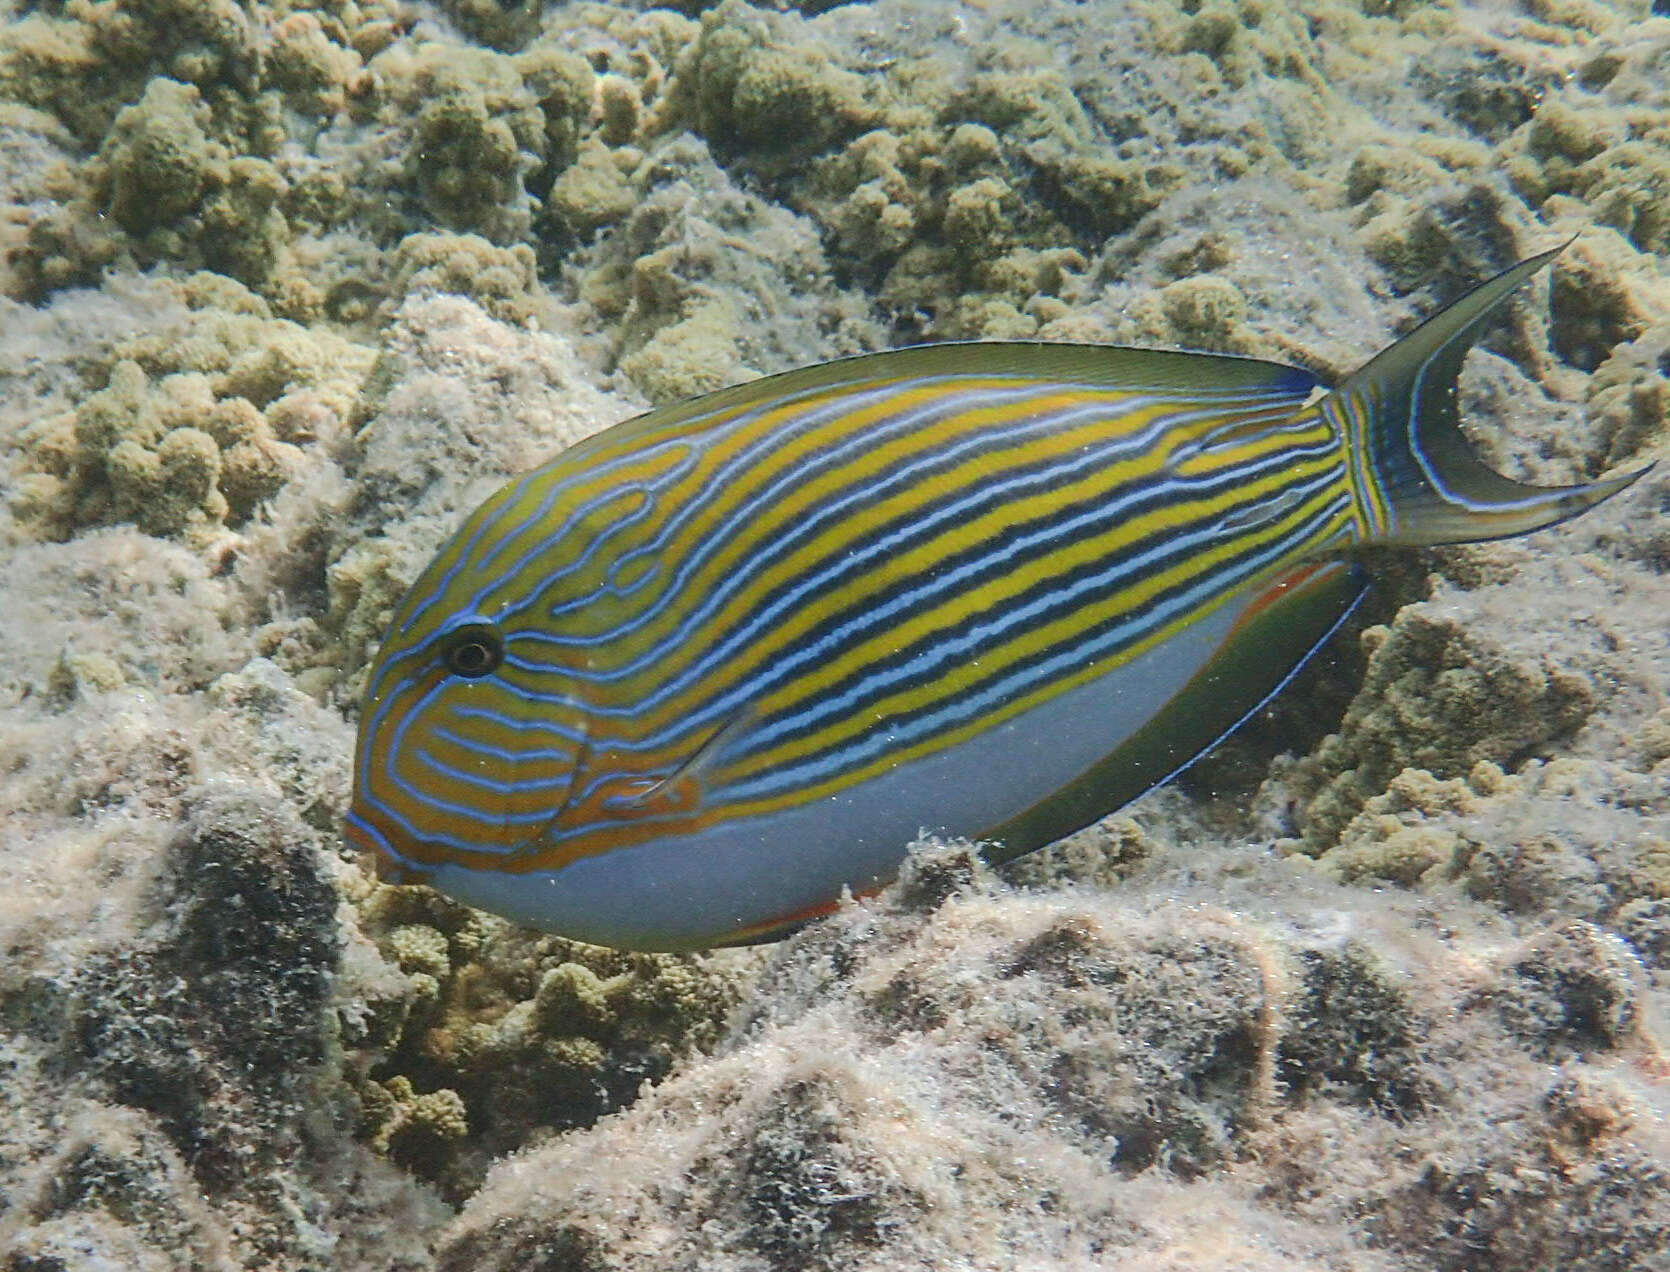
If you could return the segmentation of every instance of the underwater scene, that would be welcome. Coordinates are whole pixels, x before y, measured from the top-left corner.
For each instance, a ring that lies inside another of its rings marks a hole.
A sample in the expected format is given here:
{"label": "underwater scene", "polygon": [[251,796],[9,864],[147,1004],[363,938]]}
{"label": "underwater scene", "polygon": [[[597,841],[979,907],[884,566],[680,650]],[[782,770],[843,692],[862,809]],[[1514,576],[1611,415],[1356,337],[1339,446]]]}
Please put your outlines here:
{"label": "underwater scene", "polygon": [[1670,1272],[1670,5],[1664,0],[324,0],[0,0],[0,1272],[893,1272],[1554,1272]]}

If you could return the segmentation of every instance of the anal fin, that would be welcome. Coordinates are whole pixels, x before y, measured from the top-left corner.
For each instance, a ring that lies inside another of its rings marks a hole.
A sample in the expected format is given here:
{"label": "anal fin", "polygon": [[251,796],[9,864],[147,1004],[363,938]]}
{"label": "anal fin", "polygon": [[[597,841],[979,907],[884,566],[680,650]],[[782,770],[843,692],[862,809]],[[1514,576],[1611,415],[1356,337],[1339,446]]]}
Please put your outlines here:
{"label": "anal fin", "polygon": [[1173,779],[1230,734],[1280,692],[1353,613],[1367,591],[1366,575],[1354,562],[1308,562],[1267,583],[1243,603],[1242,611],[1213,654],[1150,720],[1072,782],[980,837],[988,842],[983,854],[994,863],[1007,861],[1085,827],[1151,789]]}

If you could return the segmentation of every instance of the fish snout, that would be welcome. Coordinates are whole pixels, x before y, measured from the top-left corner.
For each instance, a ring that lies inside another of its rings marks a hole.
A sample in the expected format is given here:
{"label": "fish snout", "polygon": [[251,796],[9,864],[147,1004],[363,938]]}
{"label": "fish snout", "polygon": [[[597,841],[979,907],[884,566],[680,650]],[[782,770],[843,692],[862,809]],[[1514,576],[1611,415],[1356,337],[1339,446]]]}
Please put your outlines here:
{"label": "fish snout", "polygon": [[346,844],[368,862],[376,878],[382,883],[400,885],[423,883],[428,879],[428,873],[399,852],[389,834],[377,828],[356,805],[344,816],[343,837]]}

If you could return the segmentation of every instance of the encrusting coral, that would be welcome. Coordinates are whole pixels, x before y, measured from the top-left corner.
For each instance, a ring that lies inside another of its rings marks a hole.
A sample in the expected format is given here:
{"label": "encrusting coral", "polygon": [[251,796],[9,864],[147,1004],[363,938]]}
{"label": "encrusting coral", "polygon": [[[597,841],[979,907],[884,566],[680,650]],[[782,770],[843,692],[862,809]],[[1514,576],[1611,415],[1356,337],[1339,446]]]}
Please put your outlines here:
{"label": "encrusting coral", "polygon": [[689,1048],[711,1046],[739,992],[739,980],[684,956],[629,955],[525,932],[421,890],[384,888],[361,903],[362,922],[410,981],[399,1020],[378,1030],[379,1060],[370,1067],[361,1091],[365,1132],[378,1147],[419,1176],[436,1182],[455,1200],[473,1193],[490,1158],[556,1131],[583,1125],[631,1100],[641,1084],[662,1079]]}
{"label": "encrusting coral", "polygon": [[535,323],[550,307],[539,282],[535,254],[525,243],[506,248],[495,246],[479,235],[411,234],[399,242],[394,254],[391,308],[410,294],[434,293],[468,296],[495,319],[521,326]]}
{"label": "encrusting coral", "polygon": [[116,343],[109,357],[83,369],[98,387],[70,410],[33,421],[23,435],[23,474],[13,515],[47,537],[65,537],[82,527],[126,520],[157,536],[188,535],[205,548],[216,546],[226,525],[241,525],[284,486],[327,463],[372,358],[370,350],[332,334],[272,318],[266,304],[226,278],[204,274],[164,290],[163,300],[174,307],[170,322]]}
{"label": "encrusting coral", "polygon": [[1533,753],[1535,748],[1576,729],[1592,711],[1595,690],[1591,680],[1574,665],[1562,667],[1540,649],[1528,648],[1518,657],[1508,650],[1479,650],[1476,626],[1429,603],[1405,606],[1390,629],[1372,629],[1363,635],[1370,652],[1366,679],[1339,732],[1322,745],[1313,762],[1329,776],[1325,785],[1308,799],[1301,819],[1307,841],[1325,847],[1370,795],[1386,790],[1390,780],[1407,769],[1423,769],[1444,778],[1466,773],[1481,762],[1508,763]]}

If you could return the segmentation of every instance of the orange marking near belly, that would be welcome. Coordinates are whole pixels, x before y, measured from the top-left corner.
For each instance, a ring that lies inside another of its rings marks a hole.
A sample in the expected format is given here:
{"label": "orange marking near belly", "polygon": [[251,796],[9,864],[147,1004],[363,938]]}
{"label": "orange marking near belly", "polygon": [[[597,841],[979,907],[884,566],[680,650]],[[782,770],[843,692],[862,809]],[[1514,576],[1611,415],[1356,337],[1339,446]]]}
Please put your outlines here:
{"label": "orange marking near belly", "polygon": [[1237,620],[1225,643],[1231,640],[1263,612],[1295,590],[1309,583],[1322,572],[1346,568],[1341,563],[1331,561],[1307,564],[1278,579],[1264,590]]}

